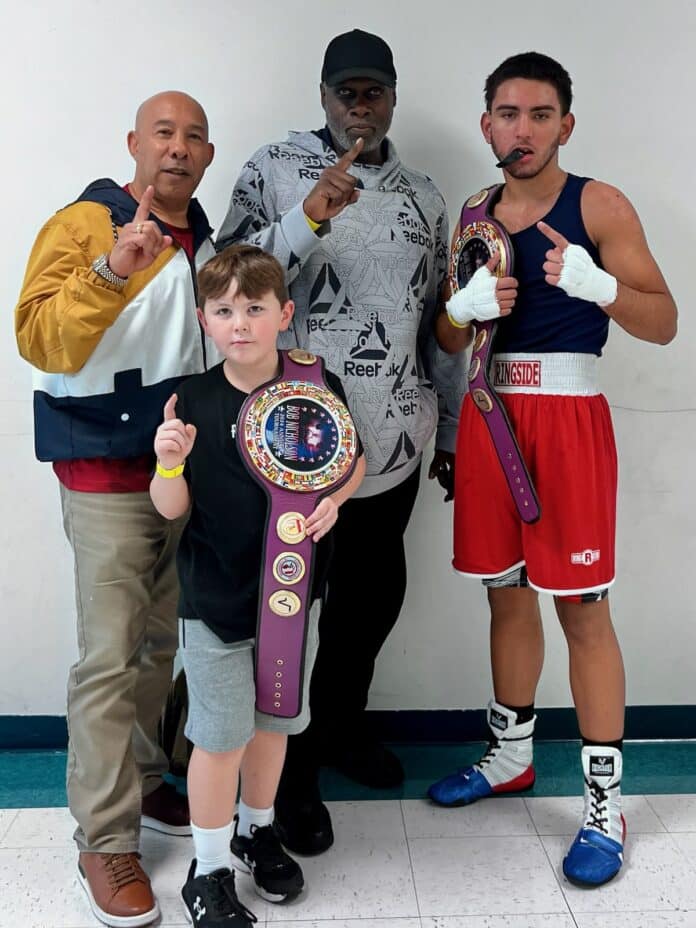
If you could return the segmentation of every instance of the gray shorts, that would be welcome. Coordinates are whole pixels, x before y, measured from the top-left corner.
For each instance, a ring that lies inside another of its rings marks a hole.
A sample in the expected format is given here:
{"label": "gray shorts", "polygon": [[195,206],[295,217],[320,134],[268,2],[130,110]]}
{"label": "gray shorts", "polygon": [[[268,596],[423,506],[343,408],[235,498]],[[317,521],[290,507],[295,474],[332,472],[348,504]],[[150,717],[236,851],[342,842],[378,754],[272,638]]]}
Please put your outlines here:
{"label": "gray shorts", "polygon": [[189,703],[185,734],[193,744],[211,753],[226,752],[243,746],[249,742],[257,729],[291,735],[300,733],[308,726],[310,718],[308,699],[309,684],[318,646],[318,603],[310,612],[305,658],[305,666],[301,712],[295,718],[282,718],[259,712],[255,709],[254,653],[254,638],[226,645],[200,620],[179,619],[179,647],[188,687]]}

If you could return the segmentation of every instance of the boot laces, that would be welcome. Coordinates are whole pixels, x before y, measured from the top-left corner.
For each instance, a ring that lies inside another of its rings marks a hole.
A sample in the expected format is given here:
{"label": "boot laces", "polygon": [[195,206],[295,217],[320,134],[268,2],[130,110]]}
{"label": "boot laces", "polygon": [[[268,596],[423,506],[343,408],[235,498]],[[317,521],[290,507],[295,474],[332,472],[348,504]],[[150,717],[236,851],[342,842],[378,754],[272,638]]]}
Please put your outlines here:
{"label": "boot laces", "polygon": [[589,790],[587,803],[586,820],[586,825],[607,835],[609,835],[607,805],[609,797],[607,791],[598,784],[589,780],[585,780]]}
{"label": "boot laces", "polygon": [[477,762],[476,767],[481,768],[495,761],[502,747],[500,740],[494,737],[489,740],[486,750],[480,760]]}
{"label": "boot laces", "polygon": [[[486,765],[495,761],[502,746],[501,743],[497,738],[493,737],[489,741],[486,749],[483,755],[478,762],[474,765],[474,769],[483,769]],[[458,769],[458,774],[468,781],[472,766]]]}

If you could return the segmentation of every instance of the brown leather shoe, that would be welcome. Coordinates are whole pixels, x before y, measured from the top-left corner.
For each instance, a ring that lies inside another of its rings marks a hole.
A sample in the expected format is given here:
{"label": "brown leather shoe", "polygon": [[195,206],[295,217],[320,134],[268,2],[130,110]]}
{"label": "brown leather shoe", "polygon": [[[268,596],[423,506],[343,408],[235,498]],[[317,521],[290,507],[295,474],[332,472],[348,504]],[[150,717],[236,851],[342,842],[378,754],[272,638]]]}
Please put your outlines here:
{"label": "brown leather shoe", "polygon": [[142,799],[142,826],[166,834],[180,836],[191,836],[191,832],[189,807],[187,799],[168,783],[162,782],[159,787]]}
{"label": "brown leather shoe", "polygon": [[86,892],[93,912],[100,921],[114,928],[135,928],[149,924],[159,916],[159,907],[153,895],[149,878],[140,865],[138,853],[105,854],[101,853],[80,852],[78,863],[78,878]]}

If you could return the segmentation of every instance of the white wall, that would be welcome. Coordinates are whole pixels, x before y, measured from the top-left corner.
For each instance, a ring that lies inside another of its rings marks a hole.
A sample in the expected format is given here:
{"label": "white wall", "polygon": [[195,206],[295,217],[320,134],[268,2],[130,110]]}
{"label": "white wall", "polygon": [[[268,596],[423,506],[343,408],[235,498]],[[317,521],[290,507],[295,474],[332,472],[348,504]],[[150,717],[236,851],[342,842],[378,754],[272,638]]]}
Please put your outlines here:
{"label": "white wall", "polygon": [[[693,666],[696,647],[693,566],[696,561],[694,463],[696,448],[693,344],[696,328],[690,304],[694,288],[693,178],[696,137],[694,117],[696,6],[686,0],[640,5],[631,0],[554,4],[542,0],[486,5],[443,0],[355,0],[351,3],[307,0],[290,3],[170,0],[165,5],[122,0],[27,1],[22,5],[3,0],[0,9],[2,112],[1,294],[4,320],[0,345],[0,453],[4,478],[0,487],[0,714],[63,713],[65,673],[75,654],[70,555],[61,531],[57,482],[49,466],[34,461],[29,370],[16,354],[11,320],[29,250],[41,223],[97,177],[110,175],[124,182],[132,176],[124,139],[139,101],[161,89],[178,88],[197,96],[208,111],[218,155],[199,191],[214,224],[220,225],[238,168],[259,144],[282,138],[288,128],[318,128],[322,123],[317,86],[324,47],[333,34],[358,26],[384,35],[395,50],[399,97],[392,134],[405,161],[430,173],[444,192],[453,220],[463,197],[498,178],[478,128],[484,77],[507,55],[533,48],[559,58],[575,79],[577,128],[561,162],[566,168],[615,183],[629,195],[644,220],[650,242],[682,310],[679,338],[666,349],[640,343],[615,329],[603,361],[603,382],[613,407],[621,460],[617,582],[611,598],[628,670],[628,699],[633,705],[694,703]],[[449,570],[451,507],[443,507],[439,490],[429,484],[422,492],[409,533],[410,587],[402,619],[381,657],[372,700],[373,707],[479,707],[489,698],[485,595],[475,582],[456,579]],[[569,706],[565,648],[546,604],[547,660],[538,705]]]}

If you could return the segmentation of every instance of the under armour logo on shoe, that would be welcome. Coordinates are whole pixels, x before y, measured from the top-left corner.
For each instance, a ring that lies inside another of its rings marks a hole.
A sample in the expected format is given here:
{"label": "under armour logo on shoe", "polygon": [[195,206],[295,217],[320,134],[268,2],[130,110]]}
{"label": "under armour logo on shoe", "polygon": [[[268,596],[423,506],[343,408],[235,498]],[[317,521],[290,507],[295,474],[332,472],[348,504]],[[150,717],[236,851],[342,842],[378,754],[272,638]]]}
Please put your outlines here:
{"label": "under armour logo on shoe", "polygon": [[198,896],[195,901],[193,907],[196,921],[200,921],[200,920],[206,913],[206,908],[201,905],[201,898],[202,897]]}
{"label": "under armour logo on shoe", "polygon": [[614,757],[591,756],[590,761],[590,774],[594,776],[605,776],[614,777]]}

